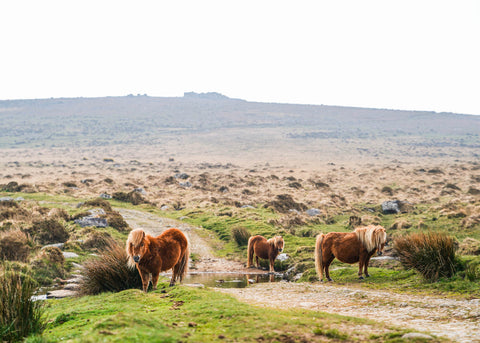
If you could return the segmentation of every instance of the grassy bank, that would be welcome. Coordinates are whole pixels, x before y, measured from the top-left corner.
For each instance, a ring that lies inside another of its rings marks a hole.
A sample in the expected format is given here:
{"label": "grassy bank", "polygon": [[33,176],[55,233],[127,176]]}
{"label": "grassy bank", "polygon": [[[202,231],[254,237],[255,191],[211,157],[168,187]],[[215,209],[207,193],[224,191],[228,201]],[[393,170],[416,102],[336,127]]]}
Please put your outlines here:
{"label": "grassy bank", "polygon": [[313,342],[330,340],[337,341],[355,341],[394,342],[403,341],[399,338],[407,331],[367,320],[304,310],[275,310],[257,307],[241,303],[229,296],[206,289],[197,289],[183,286],[172,288],[163,288],[167,284],[160,286],[157,291],[144,294],[139,290],[129,290],[114,294],[110,293],[94,296],[48,301],[47,312],[50,322],[42,338],[31,339],[30,341],[53,342],[61,341],[76,342],[224,342],[240,341],[245,342]]}

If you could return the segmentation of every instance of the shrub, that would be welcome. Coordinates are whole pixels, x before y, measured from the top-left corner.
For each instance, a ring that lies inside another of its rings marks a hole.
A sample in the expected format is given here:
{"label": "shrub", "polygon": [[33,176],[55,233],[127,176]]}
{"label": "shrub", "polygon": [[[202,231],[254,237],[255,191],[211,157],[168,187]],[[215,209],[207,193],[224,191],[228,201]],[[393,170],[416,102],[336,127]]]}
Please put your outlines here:
{"label": "shrub", "polygon": [[289,194],[281,194],[276,196],[275,200],[271,201],[266,205],[272,207],[278,212],[283,213],[287,213],[292,209],[299,211],[305,211],[308,207],[302,203],[296,203],[293,199]]}
{"label": "shrub", "polygon": [[452,277],[455,273],[455,265],[456,261],[454,239],[446,234],[430,232],[428,233],[416,233],[404,236],[398,237],[394,240],[394,249],[397,253],[403,266],[407,268],[414,268],[423,276],[425,280],[432,282],[436,281],[442,277]]}
{"label": "shrub", "polygon": [[107,212],[107,217],[108,225],[118,230],[119,231],[125,231],[129,227],[128,224],[118,212],[113,211],[108,213]]}
{"label": "shrub", "polygon": [[38,256],[31,262],[31,266],[33,275],[35,279],[40,285],[45,286],[52,284],[56,278],[64,278],[66,274],[64,266],[65,262],[65,258],[59,248],[55,247],[47,247],[42,249]]}
{"label": "shrub", "polygon": [[35,281],[30,277],[17,272],[12,271],[7,268],[5,268],[0,276],[0,340],[10,342],[20,341],[25,337],[31,334],[41,334],[44,330],[46,326],[46,321],[43,315],[43,302],[31,300],[37,289]]}
{"label": "shrub", "polygon": [[119,201],[132,203],[134,205],[138,205],[144,203],[149,203],[142,196],[141,194],[135,191],[133,191],[128,193],[122,192],[115,192],[112,196],[112,198]]}
{"label": "shrub", "polygon": [[26,262],[28,258],[30,252],[30,248],[29,241],[25,233],[19,230],[10,230],[0,234],[0,259],[5,260],[19,261]]}
{"label": "shrub", "polygon": [[95,199],[86,201],[83,205],[83,207],[98,207],[102,208],[106,212],[112,211],[112,209],[111,204],[106,200],[101,198],[97,198]]}
{"label": "shrub", "polygon": [[63,225],[54,219],[45,219],[33,223],[33,226],[27,231],[41,244],[47,244],[63,242],[67,241],[69,235],[67,231]]}
{"label": "shrub", "polygon": [[231,235],[232,237],[239,246],[246,246],[250,237],[250,234],[246,228],[236,226],[231,229]]}
{"label": "shrub", "polygon": [[83,278],[79,286],[79,293],[82,295],[93,295],[105,292],[117,292],[128,289],[135,288],[141,288],[142,284],[140,276],[137,270],[130,268],[127,264],[128,257],[124,247],[112,240],[105,249],[104,253],[84,263],[84,268],[82,271]]}
{"label": "shrub", "polygon": [[96,231],[91,231],[86,237],[81,245],[83,249],[98,251],[102,250],[109,245],[112,239],[111,235],[106,232]]}

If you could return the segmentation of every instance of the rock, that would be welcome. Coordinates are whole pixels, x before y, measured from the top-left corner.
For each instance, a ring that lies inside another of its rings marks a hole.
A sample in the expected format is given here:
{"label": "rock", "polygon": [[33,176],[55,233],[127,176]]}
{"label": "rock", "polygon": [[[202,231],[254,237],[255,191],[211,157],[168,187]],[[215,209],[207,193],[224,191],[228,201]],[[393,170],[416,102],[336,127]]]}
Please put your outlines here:
{"label": "rock", "polygon": [[0,200],[0,202],[13,201],[15,200],[11,197],[1,197]]}
{"label": "rock", "polygon": [[386,201],[381,204],[383,214],[395,214],[400,213],[400,208],[398,202],[399,201]]}
{"label": "rock", "polygon": [[310,216],[316,216],[320,215],[321,211],[320,210],[315,208],[311,208],[306,211],[306,214]]}
{"label": "rock", "polygon": [[188,181],[186,182],[181,182],[178,184],[182,187],[187,188],[189,188],[193,185]]}
{"label": "rock", "polygon": [[404,339],[418,339],[429,340],[433,339],[433,337],[429,335],[425,334],[412,332],[413,333],[408,333],[403,335],[401,338]]}
{"label": "rock", "polygon": [[49,244],[42,247],[41,250],[42,250],[49,247],[56,247],[60,249],[62,249],[65,243],[57,243],[53,244]]}
{"label": "rock", "polygon": [[112,196],[106,193],[102,193],[101,195],[100,193],[100,198],[105,199],[111,199],[112,197]]}
{"label": "rock", "polygon": [[97,227],[107,227],[108,225],[107,220],[104,218],[100,218],[89,216],[80,219],[76,219],[74,222],[82,227],[92,226]]}
{"label": "rock", "polygon": [[189,178],[190,176],[188,174],[184,173],[178,173],[173,176],[177,179],[181,179],[185,180]]}
{"label": "rock", "polygon": [[76,292],[72,290],[66,290],[60,289],[62,290],[56,290],[47,292],[47,299],[58,299],[68,297],[72,297],[76,295]]}
{"label": "rock", "polygon": [[137,192],[143,195],[145,195],[148,193],[142,188],[136,188],[135,187],[134,192]]}
{"label": "rock", "polygon": [[73,252],[64,252],[62,253],[65,259],[66,258],[74,258],[79,257],[79,255]]}
{"label": "rock", "polygon": [[245,205],[241,206],[241,208],[255,209],[255,207],[250,205]]}
{"label": "rock", "polygon": [[281,262],[283,262],[289,259],[288,255],[285,253],[281,253],[283,254],[279,254],[276,259],[280,261]]}
{"label": "rock", "polygon": [[163,205],[160,209],[163,211],[165,211],[169,209],[169,206],[165,205]]}

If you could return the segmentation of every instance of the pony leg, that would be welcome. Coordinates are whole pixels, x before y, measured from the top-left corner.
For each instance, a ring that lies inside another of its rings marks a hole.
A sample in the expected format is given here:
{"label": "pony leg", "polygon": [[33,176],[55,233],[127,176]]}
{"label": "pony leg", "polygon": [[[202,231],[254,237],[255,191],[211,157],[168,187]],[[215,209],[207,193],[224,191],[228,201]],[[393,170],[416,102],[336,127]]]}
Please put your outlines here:
{"label": "pony leg", "polygon": [[155,274],[152,274],[152,286],[153,290],[156,290],[157,289],[157,285],[159,277],[159,273]]}
{"label": "pony leg", "polygon": [[368,269],[369,261],[371,256],[369,256],[369,258],[368,256],[364,266],[364,273],[366,277],[370,277],[369,272],[368,274]]}
{"label": "pony leg", "polygon": [[256,266],[258,270],[260,268],[259,264],[259,260],[258,256],[255,256],[256,262]]}
{"label": "pony leg", "polygon": [[330,276],[329,271],[329,267],[332,262],[333,261],[335,257],[333,255],[325,261],[324,266],[325,274],[328,281],[333,281]]}
{"label": "pony leg", "polygon": [[361,258],[359,261],[359,270],[358,275],[360,280],[364,279],[364,277],[362,275],[362,270],[364,266],[364,262]]}
{"label": "pony leg", "polygon": [[269,273],[272,273],[276,272],[274,270],[274,265],[275,259],[271,257],[269,258],[270,262],[270,266]]}
{"label": "pony leg", "polygon": [[145,273],[139,270],[139,272],[142,282],[142,288],[145,293],[147,293],[148,287],[148,285],[150,281],[150,275],[149,273]]}

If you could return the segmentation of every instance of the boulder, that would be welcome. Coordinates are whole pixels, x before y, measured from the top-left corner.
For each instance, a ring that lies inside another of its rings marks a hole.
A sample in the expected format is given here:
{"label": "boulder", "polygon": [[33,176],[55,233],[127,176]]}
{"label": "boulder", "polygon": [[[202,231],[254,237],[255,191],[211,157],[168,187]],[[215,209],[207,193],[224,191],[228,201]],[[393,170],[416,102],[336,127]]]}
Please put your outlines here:
{"label": "boulder", "polygon": [[391,201],[386,201],[381,204],[381,206],[383,214],[390,214],[405,213],[413,211],[414,207],[412,204],[406,201],[394,200],[389,200]]}
{"label": "boulder", "polygon": [[107,227],[108,225],[107,220],[104,218],[100,218],[91,216],[88,216],[78,219],[77,218],[74,222],[82,227],[92,226],[97,227]]}

